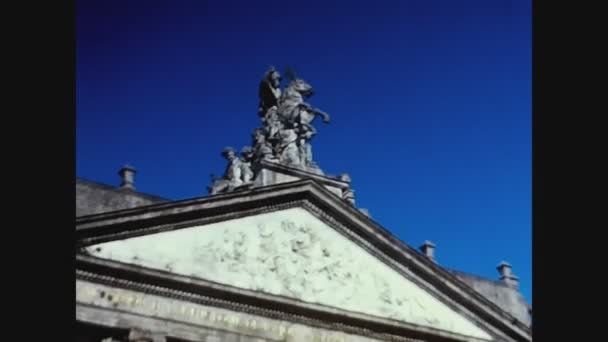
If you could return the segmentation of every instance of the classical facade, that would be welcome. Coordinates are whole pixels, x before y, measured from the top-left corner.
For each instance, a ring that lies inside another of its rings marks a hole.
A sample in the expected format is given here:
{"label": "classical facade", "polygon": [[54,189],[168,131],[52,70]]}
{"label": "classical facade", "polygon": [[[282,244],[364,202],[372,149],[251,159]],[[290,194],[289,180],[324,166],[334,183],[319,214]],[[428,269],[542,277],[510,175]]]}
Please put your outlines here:
{"label": "classical facade", "polygon": [[280,88],[282,77],[276,69],[270,69],[260,84],[259,127],[252,132],[252,144],[238,152],[231,147],[221,151],[228,164],[222,177],[213,177],[206,197],[175,201],[138,192],[134,185],[135,168],[128,166],[119,171],[122,181],[119,188],[78,178],[76,185],[76,299],[77,341],[362,341],[531,341],[530,309],[518,289],[518,280],[507,263],[499,264],[500,280],[491,280],[444,268],[434,260],[434,244],[427,242],[418,250],[406,245],[373,220],[365,210],[356,207],[354,192],[349,175],[332,176],[325,174],[313,158],[311,142],[318,130],[311,124],[317,116],[329,124],[329,115],[306,102],[313,93],[311,86],[292,71],[285,72],[290,84],[284,89]]}

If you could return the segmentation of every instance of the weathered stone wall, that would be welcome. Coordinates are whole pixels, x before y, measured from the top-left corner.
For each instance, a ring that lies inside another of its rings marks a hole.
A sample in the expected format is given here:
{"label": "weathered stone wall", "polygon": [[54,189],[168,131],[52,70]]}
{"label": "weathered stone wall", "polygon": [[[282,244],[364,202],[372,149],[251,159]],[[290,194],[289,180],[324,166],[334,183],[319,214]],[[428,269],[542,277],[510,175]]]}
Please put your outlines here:
{"label": "weathered stone wall", "polygon": [[76,182],[76,217],[80,216],[96,214],[118,210],[127,209],[169,201],[159,197],[144,194],[129,190],[116,188],[106,185],[79,179]]}
{"label": "weathered stone wall", "polygon": [[512,288],[503,283],[457,271],[450,271],[454,274],[461,280],[501,308],[514,316],[523,323],[530,325],[531,323],[531,318],[528,312],[529,307],[526,301],[520,292],[516,288]]}

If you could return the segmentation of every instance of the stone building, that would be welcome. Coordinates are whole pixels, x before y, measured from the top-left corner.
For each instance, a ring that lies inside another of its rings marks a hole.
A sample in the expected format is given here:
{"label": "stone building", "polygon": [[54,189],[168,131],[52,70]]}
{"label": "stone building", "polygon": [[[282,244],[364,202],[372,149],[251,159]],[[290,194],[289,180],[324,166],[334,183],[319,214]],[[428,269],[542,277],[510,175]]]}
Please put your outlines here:
{"label": "stone building", "polygon": [[172,200],[139,192],[134,188],[135,168],[127,166],[120,170],[121,184],[117,187],[81,179],[76,180],[76,301],[77,341],[324,341],[531,341],[531,310],[518,289],[518,279],[507,262],[498,266],[500,280],[493,280],[442,267],[434,258],[435,245],[427,241],[417,250],[402,242],[372,219],[366,211],[356,207],[349,175],[329,176],[313,161],[310,140],[316,132],[311,123],[316,114],[328,123],[330,116],[302,101],[312,95],[312,87],[290,72],[290,86],[281,91],[279,73],[272,68],[260,84],[260,115],[264,127],[254,130],[252,146],[243,149],[240,156],[232,149],[225,149],[222,154],[229,161],[224,176],[213,180],[207,196],[183,200]]}

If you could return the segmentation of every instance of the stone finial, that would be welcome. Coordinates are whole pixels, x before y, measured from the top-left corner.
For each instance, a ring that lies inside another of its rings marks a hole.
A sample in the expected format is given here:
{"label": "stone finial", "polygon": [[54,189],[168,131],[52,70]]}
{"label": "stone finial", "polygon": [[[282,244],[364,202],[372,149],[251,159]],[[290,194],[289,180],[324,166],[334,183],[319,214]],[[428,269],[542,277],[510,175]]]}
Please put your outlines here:
{"label": "stone finial", "polygon": [[136,169],[132,166],[127,164],[120,169],[118,173],[121,178],[122,182],[121,180],[120,188],[124,189],[135,190],[134,183],[134,178],[136,171]]}
{"label": "stone finial", "polygon": [[512,266],[507,262],[506,261],[502,261],[497,267],[497,269],[500,275],[500,280],[510,287],[514,288],[518,288],[519,282],[519,278],[515,275],[512,272]]}
{"label": "stone finial", "polygon": [[426,240],[420,247],[421,252],[428,258],[433,261],[435,261],[434,252],[435,254],[435,244],[430,241]]}

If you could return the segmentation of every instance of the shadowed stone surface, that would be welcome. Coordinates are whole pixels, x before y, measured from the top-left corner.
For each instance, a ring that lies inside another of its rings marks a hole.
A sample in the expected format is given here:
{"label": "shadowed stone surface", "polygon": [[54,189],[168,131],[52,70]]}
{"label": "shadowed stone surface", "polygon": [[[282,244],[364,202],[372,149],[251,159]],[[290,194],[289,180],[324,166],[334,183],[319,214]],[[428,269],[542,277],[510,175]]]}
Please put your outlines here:
{"label": "shadowed stone surface", "polygon": [[520,292],[516,289],[510,287],[505,283],[462,272],[460,271],[448,270],[468,285],[501,308],[514,316],[522,322],[529,326],[531,323],[531,318],[529,314],[529,306]]}
{"label": "shadowed stone surface", "polygon": [[168,202],[171,200],[155,196],[146,194],[126,189],[122,189],[99,183],[83,179],[76,179],[76,217],[132,208],[164,202]]}

